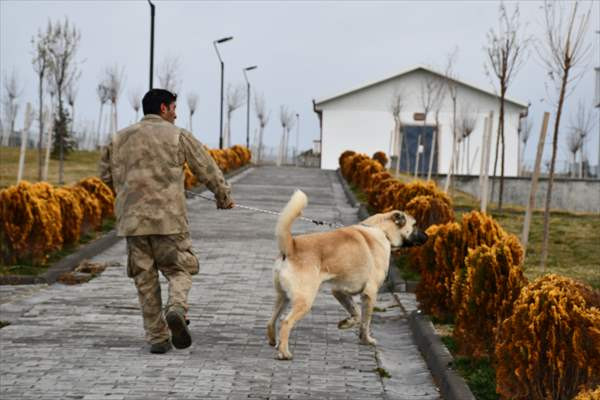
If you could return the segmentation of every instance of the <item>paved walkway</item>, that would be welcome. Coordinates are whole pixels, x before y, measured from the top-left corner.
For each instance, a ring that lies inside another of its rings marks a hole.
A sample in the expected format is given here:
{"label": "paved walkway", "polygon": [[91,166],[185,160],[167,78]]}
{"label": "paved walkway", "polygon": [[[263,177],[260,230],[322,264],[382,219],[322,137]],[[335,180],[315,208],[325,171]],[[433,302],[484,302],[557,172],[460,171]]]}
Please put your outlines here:
{"label": "paved walkway", "polygon": [[[382,294],[374,317],[373,333],[379,342],[377,347],[358,345],[357,331],[337,329],[336,322],[344,317],[344,311],[324,287],[310,313],[297,325],[289,341],[295,360],[284,362],[275,360],[276,351],[267,344],[265,334],[274,299],[271,267],[277,252],[274,237],[275,217],[239,209],[223,211],[203,199],[191,199],[188,206],[194,248],[199,256],[201,268],[190,294],[193,345],[189,349],[172,351],[164,355],[151,355],[143,341],[142,323],[133,282],[125,275],[126,245],[121,241],[92,260],[110,262],[111,266],[99,277],[86,284],[75,286],[40,286],[11,296],[4,291],[0,319],[10,315],[14,323],[0,330],[0,397],[4,399],[286,399],[438,399],[439,395],[427,368],[412,339],[404,311],[393,299],[392,294]],[[263,167],[249,170],[233,179],[234,199],[241,204],[275,210],[281,209],[295,188],[302,188],[309,198],[306,216],[349,224],[356,222],[356,210],[349,206],[335,173],[313,169]],[[306,222],[296,221],[293,232],[309,232],[324,229]],[[385,370],[392,378],[379,376]]]}

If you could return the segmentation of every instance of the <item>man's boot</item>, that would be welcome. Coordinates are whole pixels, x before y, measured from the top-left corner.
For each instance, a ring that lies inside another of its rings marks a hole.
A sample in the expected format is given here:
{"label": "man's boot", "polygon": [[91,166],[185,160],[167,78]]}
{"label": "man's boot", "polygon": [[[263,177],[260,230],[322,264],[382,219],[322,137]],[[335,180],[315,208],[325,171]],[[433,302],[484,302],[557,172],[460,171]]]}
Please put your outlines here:
{"label": "man's boot", "polygon": [[162,354],[166,353],[172,349],[171,343],[169,339],[159,343],[155,343],[151,344],[150,352],[154,354]]}
{"label": "man's boot", "polygon": [[179,306],[172,306],[166,314],[165,318],[172,335],[171,341],[174,347],[178,349],[183,349],[189,347],[191,344],[191,334],[185,320],[185,310]]}

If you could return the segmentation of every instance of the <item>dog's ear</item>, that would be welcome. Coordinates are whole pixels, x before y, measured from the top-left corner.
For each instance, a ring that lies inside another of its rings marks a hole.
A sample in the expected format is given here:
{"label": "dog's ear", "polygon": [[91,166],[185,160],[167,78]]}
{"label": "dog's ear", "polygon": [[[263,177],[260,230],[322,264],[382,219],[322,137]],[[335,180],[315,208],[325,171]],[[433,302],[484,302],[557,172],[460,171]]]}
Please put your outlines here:
{"label": "dog's ear", "polygon": [[392,218],[393,218],[394,223],[399,227],[403,227],[406,223],[406,218],[403,213],[395,213]]}

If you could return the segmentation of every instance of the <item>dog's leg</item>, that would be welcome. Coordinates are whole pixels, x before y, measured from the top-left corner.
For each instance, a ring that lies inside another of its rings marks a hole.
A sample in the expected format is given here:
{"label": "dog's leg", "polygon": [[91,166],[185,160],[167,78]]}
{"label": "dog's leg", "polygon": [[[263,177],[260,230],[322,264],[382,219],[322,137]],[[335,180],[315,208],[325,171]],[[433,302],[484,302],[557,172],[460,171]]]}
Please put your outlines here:
{"label": "dog's leg", "polygon": [[271,346],[276,346],[276,326],[277,320],[280,316],[285,307],[289,301],[284,291],[276,284],[277,299],[276,300],[272,316],[267,326],[267,335],[268,341]]}
{"label": "dog's leg", "polygon": [[377,293],[377,290],[371,290],[373,289],[368,287],[361,296],[362,316],[360,331],[359,335],[361,344],[372,345],[376,345],[376,339],[372,338],[370,332],[370,328],[371,318],[374,306]]}
{"label": "dog's leg", "polygon": [[316,295],[316,290],[315,293],[306,293],[293,299],[290,313],[286,317],[281,324],[279,335],[278,356],[276,357],[280,360],[291,360],[293,356],[289,349],[288,342],[291,331],[294,325],[308,313],[312,305],[314,298]]}
{"label": "dog's leg", "polygon": [[338,329],[348,329],[353,327],[359,322],[360,318],[360,310],[358,306],[354,301],[351,295],[345,292],[333,289],[332,292],[333,295],[350,315],[351,316],[338,322]]}

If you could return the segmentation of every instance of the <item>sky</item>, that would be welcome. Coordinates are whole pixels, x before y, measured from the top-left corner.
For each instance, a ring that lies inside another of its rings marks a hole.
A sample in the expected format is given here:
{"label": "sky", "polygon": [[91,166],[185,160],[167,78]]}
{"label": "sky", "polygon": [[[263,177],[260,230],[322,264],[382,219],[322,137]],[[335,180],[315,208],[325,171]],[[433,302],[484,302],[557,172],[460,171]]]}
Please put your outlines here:
{"label": "sky", "polygon": [[[368,82],[379,80],[420,63],[443,69],[448,54],[458,47],[455,71],[459,79],[493,90],[492,82],[484,70],[486,33],[497,26],[499,1],[268,1],[156,1],[155,74],[165,58],[178,58],[180,78],[177,125],[188,128],[186,96],[193,92],[199,96],[198,108],[193,119],[193,134],[210,147],[218,146],[220,79],[220,66],[212,41],[227,36],[235,38],[219,46],[225,65],[225,86],[245,84],[242,68],[256,64],[258,68],[248,73],[252,91],[264,94],[267,107],[272,113],[264,134],[267,145],[276,146],[281,135],[279,109],[282,104],[300,115],[298,131],[301,150],[310,148],[319,135],[318,119],[312,108],[312,100],[327,97]],[[136,117],[128,101],[130,91],[136,89],[144,92],[148,89],[150,13],[147,1],[56,1],[0,0],[0,78],[16,69],[22,89],[19,102],[37,104],[37,81],[31,65],[31,37],[49,21],[67,18],[81,30],[81,41],[78,54],[81,73],[76,101],[76,123],[97,124],[99,104],[95,90],[108,66],[117,65],[125,70],[125,86],[118,105],[119,128],[132,123]],[[540,40],[532,46],[526,61],[509,88],[508,97],[531,105],[530,114],[533,130],[525,155],[526,162],[533,162],[543,111],[553,112],[553,93],[547,91],[547,75],[534,48],[542,45],[543,21],[542,1],[521,1],[519,5],[527,34]],[[590,24],[586,39],[592,47],[586,62],[585,73],[566,102],[559,140],[558,161],[565,162],[569,157],[566,145],[567,131],[578,102],[593,105],[595,81],[594,68],[600,64],[600,9],[600,2],[584,2],[583,8],[592,7]],[[246,143],[246,110],[245,105],[233,114],[231,130],[233,143]],[[586,155],[592,164],[598,163],[600,123],[595,128],[585,145]],[[257,122],[252,109],[250,135],[252,141]],[[550,130],[545,148],[545,158],[549,157],[552,142]],[[17,128],[23,125],[21,112],[16,124]],[[597,107],[594,111],[594,120],[600,120]],[[510,10],[518,3],[506,2]]]}

